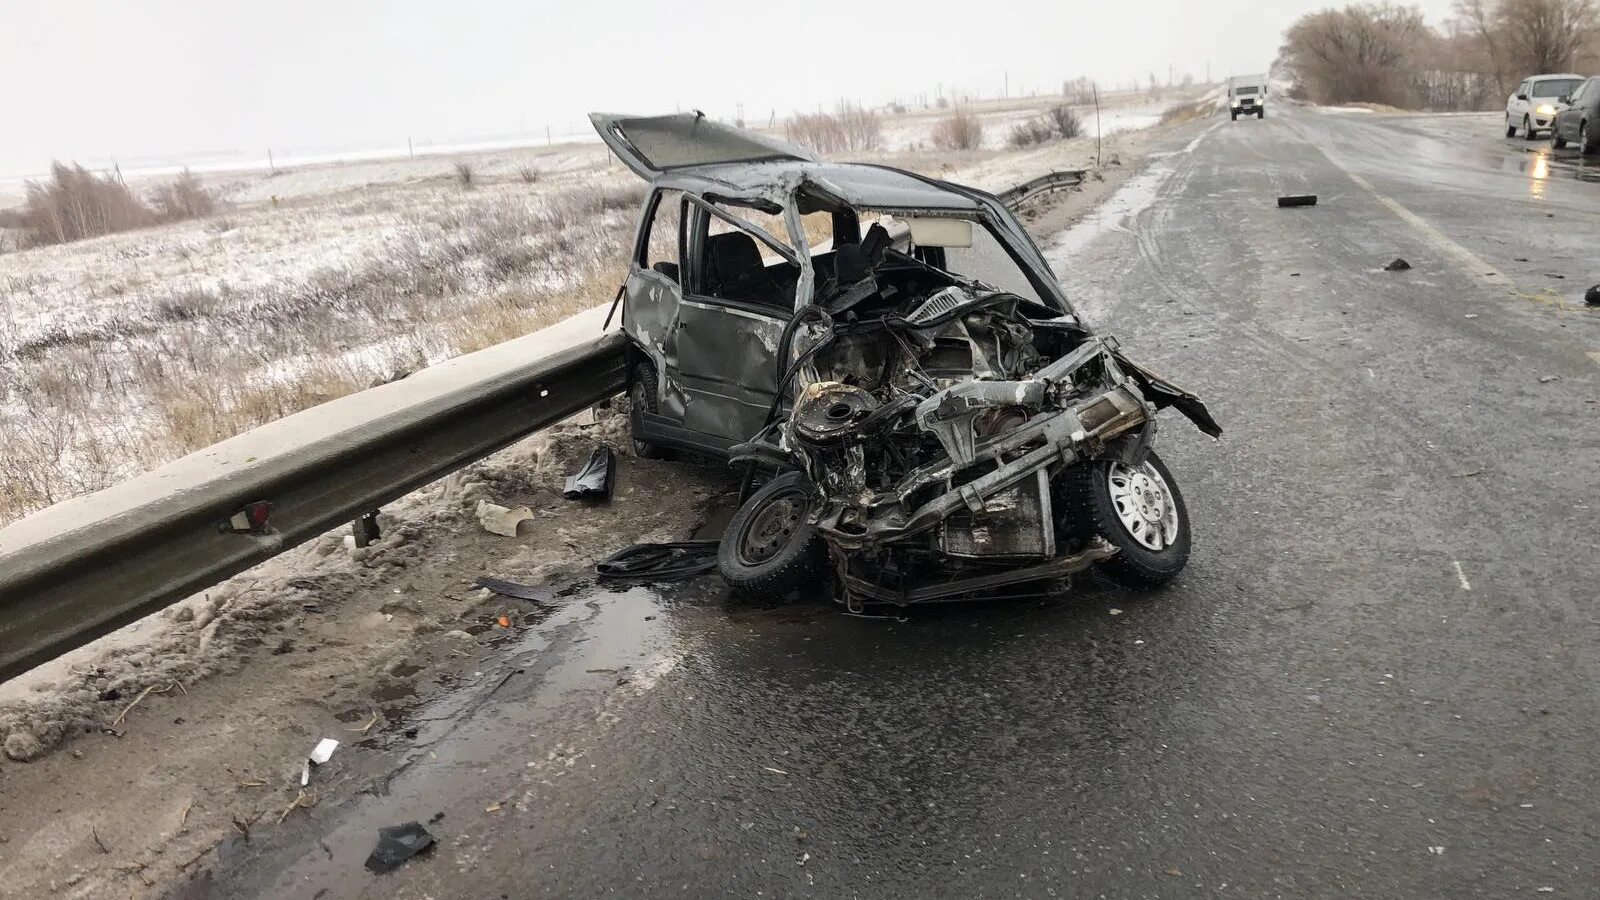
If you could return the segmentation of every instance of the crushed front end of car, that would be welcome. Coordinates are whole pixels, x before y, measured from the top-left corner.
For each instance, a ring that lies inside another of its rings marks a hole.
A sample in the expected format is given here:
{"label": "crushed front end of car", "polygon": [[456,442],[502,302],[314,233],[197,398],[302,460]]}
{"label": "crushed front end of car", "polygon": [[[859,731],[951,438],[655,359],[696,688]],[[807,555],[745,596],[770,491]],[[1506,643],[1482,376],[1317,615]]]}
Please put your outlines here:
{"label": "crushed front end of car", "polygon": [[[1086,502],[1071,477],[1102,461],[1133,473],[1148,465],[1158,404],[1181,403],[1197,413],[1204,429],[1215,432],[1215,425],[1194,399],[1123,358],[1114,340],[1089,334],[1073,316],[1031,318],[1021,297],[939,272],[951,284],[874,316],[814,314],[801,326],[805,383],[775,433],[777,446],[804,471],[818,494],[809,518],[828,549],[841,600],[854,609],[868,603],[907,604],[1031,592],[1117,555],[1122,549],[1075,513],[1072,505]],[[1179,539],[1175,487],[1141,482],[1133,495],[1117,498],[1131,507],[1127,536],[1164,548]]]}

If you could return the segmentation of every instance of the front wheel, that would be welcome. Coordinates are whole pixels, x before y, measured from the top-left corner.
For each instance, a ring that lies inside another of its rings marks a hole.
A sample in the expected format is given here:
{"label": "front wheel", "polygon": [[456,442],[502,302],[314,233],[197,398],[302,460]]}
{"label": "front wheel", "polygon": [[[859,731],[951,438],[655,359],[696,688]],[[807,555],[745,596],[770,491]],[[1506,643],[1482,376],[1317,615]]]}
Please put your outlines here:
{"label": "front wheel", "polygon": [[1552,147],[1558,150],[1567,147],[1567,142],[1561,134],[1559,130],[1559,126],[1552,124],[1551,139]]}
{"label": "front wheel", "polygon": [[1506,130],[1505,137],[1510,138],[1515,137],[1517,130],[1518,129],[1508,113],[1506,119]]}
{"label": "front wheel", "polygon": [[735,591],[748,595],[781,596],[819,577],[825,568],[825,546],[808,518],[817,494],[803,472],[793,471],[778,476],[751,495],[730,520],[719,545],[717,561],[720,573]]}
{"label": "front wheel", "polygon": [[1523,120],[1524,139],[1530,142],[1536,140],[1536,132],[1529,118],[1526,115]]}
{"label": "front wheel", "polygon": [[1061,498],[1065,501],[1059,524],[1066,537],[1085,541],[1099,535],[1120,551],[1099,565],[1110,579],[1130,588],[1151,588],[1167,583],[1185,567],[1191,548],[1190,523],[1185,503],[1169,470],[1153,451],[1140,466],[1130,466],[1114,460],[1096,460],[1072,466],[1061,475]]}

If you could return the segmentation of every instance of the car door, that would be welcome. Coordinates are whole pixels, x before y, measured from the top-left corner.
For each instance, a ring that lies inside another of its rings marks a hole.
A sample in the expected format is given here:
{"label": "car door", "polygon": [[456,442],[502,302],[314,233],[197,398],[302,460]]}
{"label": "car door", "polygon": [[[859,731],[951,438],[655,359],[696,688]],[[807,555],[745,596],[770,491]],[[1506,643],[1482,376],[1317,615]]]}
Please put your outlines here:
{"label": "car door", "polygon": [[766,230],[700,198],[690,196],[685,225],[684,293],[674,330],[675,365],[670,377],[682,395],[684,427],[695,433],[699,448],[717,453],[754,436],[764,426],[777,390],[778,345],[794,311],[794,286],[801,266],[793,251]]}
{"label": "car door", "polygon": [[656,374],[657,412],[668,421],[648,423],[652,426],[681,426],[684,404],[681,392],[674,389],[668,374],[676,367],[675,326],[679,318],[683,297],[681,279],[684,211],[688,203],[681,191],[657,189],[653,191],[645,209],[623,298],[622,327],[642,354],[648,358]]}
{"label": "car door", "polygon": [[1555,130],[1565,141],[1577,140],[1578,124],[1581,120],[1585,99],[1594,89],[1595,79],[1589,79],[1580,85],[1568,99],[1566,103],[1559,106],[1555,119]]}

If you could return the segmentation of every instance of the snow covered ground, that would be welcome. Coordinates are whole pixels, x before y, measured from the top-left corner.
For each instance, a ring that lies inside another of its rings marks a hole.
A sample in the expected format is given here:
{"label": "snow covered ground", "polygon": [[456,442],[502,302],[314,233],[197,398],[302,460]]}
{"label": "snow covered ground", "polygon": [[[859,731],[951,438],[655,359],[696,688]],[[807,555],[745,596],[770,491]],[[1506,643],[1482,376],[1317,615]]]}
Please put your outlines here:
{"label": "snow covered ground", "polygon": [[[643,188],[595,139],[515,147],[473,145],[410,157],[379,148],[360,160],[207,174],[204,183],[223,201],[220,213],[201,219],[0,255],[0,441],[9,451],[0,462],[0,524],[60,499],[106,486],[139,471],[290,412],[527,331],[609,298],[621,272]],[[930,136],[949,111],[933,109],[883,115],[883,150],[853,155],[998,189],[1055,168],[1095,165],[1092,137],[1011,151],[1004,145],[1013,125],[1040,116],[1060,98],[1032,98],[974,104],[986,132],[982,150],[936,152]],[[1099,126],[1108,135],[1153,124],[1170,104],[1136,94],[1104,97]],[[172,166],[124,171],[134,190],[149,190]],[[1092,110],[1084,110],[1086,134],[1094,134]]]}

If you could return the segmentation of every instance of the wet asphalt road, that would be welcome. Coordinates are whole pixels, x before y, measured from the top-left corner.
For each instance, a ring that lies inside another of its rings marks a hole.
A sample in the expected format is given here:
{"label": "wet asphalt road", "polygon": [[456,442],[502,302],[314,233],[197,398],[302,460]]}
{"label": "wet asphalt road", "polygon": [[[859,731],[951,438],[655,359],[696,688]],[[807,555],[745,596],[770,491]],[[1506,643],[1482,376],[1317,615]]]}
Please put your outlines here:
{"label": "wet asphalt road", "polygon": [[[1196,551],[1185,575],[1161,594],[1138,596],[1091,578],[1065,599],[918,612],[904,621],[847,619],[824,604],[738,605],[709,583],[673,594],[578,592],[472,686],[433,704],[389,752],[350,755],[377,780],[373,794],[318,807],[292,827],[225,850],[210,895],[236,897],[1192,897],[1600,897],[1600,627],[1595,616],[1600,460],[1600,314],[1581,310],[1581,289],[1600,278],[1600,165],[1502,138],[1493,117],[1401,118],[1292,112],[1259,121],[1197,123],[1101,214],[1051,251],[1073,296],[1129,350],[1204,396],[1228,433],[1213,443],[1173,416],[1160,441],[1193,512]],[[360,869],[378,825],[435,816],[438,852],[380,880]],[[1317,208],[1277,210],[1274,197],[1286,191],[1319,193]],[[1380,271],[1395,256],[1413,263],[1409,272]]]}

